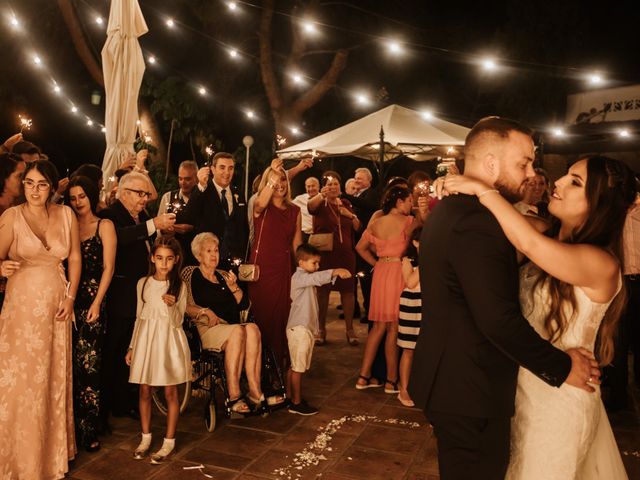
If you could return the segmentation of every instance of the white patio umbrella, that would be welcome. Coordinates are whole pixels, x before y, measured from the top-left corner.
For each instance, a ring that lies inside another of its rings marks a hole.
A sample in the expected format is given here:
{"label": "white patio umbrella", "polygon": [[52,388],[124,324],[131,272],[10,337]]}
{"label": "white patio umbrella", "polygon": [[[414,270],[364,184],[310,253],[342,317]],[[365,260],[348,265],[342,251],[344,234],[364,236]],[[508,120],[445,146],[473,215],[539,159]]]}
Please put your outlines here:
{"label": "white patio umbrella", "polygon": [[148,29],[137,0],[112,0],[107,31],[107,39],[102,50],[102,61],[106,100],[105,128],[106,126],[106,148],[102,167],[105,186],[118,167],[133,151],[138,115],[138,95],[145,68],[142,52],[137,38],[146,33]]}

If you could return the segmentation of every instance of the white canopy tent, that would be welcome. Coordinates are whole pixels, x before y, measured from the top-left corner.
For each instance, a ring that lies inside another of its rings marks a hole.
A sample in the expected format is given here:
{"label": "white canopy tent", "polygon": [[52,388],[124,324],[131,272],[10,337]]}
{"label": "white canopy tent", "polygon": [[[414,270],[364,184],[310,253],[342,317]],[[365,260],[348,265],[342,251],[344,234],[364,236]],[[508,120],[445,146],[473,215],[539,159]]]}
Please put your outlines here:
{"label": "white canopy tent", "polygon": [[429,160],[444,156],[459,156],[449,149],[464,145],[464,141],[469,129],[456,124],[432,117],[427,117],[423,113],[393,104],[360,119],[314,138],[278,151],[278,155],[284,159],[296,159],[312,153],[319,157],[346,156],[354,156],[375,161],[382,160],[380,144],[384,145],[384,160],[389,161],[403,154],[418,161]]}

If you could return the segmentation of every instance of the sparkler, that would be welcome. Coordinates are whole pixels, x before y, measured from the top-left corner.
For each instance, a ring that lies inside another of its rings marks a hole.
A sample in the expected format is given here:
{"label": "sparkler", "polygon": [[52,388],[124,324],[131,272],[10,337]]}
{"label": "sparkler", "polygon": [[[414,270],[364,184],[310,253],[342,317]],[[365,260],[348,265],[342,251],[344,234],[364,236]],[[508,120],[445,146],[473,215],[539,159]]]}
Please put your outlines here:
{"label": "sparkler", "polygon": [[32,125],[32,119],[26,117],[19,114],[18,117],[19,117],[20,129],[20,133],[23,133],[24,130],[30,130]]}
{"label": "sparkler", "polygon": [[231,260],[231,264],[235,266],[237,266],[241,265],[243,261],[242,258],[238,257],[232,257]]}
{"label": "sparkler", "polygon": [[175,201],[171,203],[170,203],[167,208],[167,213],[172,213],[176,214],[180,212],[183,208],[183,204],[179,201]]}
{"label": "sparkler", "polygon": [[416,187],[418,191],[418,196],[421,197],[425,197],[429,195],[430,190],[430,186],[428,181],[422,181],[417,184]]}

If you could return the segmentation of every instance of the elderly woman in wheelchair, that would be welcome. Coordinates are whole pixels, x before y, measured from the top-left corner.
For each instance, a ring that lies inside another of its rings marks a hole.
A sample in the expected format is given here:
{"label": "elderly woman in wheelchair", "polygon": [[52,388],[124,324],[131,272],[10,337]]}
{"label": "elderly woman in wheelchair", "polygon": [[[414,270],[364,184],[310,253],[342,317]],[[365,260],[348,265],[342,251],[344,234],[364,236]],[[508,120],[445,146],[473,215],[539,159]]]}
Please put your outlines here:
{"label": "elderly woman in wheelchair", "polygon": [[[238,414],[248,414],[259,409],[266,409],[266,403],[261,388],[261,369],[262,355],[261,336],[259,328],[254,323],[241,323],[241,312],[249,307],[248,297],[237,284],[237,276],[233,273],[217,269],[219,258],[219,240],[213,233],[205,232],[197,235],[192,242],[192,252],[199,263],[199,267],[187,267],[183,272],[183,278],[188,288],[189,295],[187,314],[194,319],[199,333],[203,349],[218,351],[224,351],[224,365],[227,381],[228,398],[227,405],[231,412]],[[241,392],[240,381],[243,365],[248,385],[248,391],[246,397]]]}

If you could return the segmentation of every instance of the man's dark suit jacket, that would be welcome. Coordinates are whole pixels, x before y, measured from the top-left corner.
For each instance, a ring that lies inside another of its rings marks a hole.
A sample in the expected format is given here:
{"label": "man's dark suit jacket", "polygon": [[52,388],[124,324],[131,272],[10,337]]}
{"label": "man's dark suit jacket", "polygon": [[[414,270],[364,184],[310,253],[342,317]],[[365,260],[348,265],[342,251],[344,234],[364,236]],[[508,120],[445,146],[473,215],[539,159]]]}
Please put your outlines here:
{"label": "man's dark suit jacket", "polygon": [[354,212],[358,218],[362,223],[362,228],[358,234],[358,238],[366,228],[372,215],[380,208],[380,196],[378,190],[372,187],[370,187],[356,197],[356,196],[344,194],[342,197],[350,201],[354,209]]}
{"label": "man's dark suit jacket", "polygon": [[196,186],[185,209],[177,215],[176,223],[186,223],[194,226],[194,235],[204,232],[212,232],[218,237],[220,244],[221,261],[227,256],[245,258],[249,231],[246,204],[233,187],[231,191],[233,202],[233,209],[228,219],[225,217],[219,195],[211,180],[202,193]]}
{"label": "man's dark suit jacket", "polygon": [[513,416],[518,366],[523,366],[552,386],[561,386],[571,370],[571,358],[541,338],[522,315],[519,303],[519,283],[517,259],[513,246],[509,243],[495,218],[474,196],[459,195],[445,198],[432,212],[424,226],[420,244],[420,279],[423,302],[421,329],[415,352],[409,387],[410,393],[416,404],[424,410],[482,418]]}
{"label": "man's dark suit jacket", "polygon": [[135,317],[137,298],[136,286],[139,279],[147,275],[149,270],[149,252],[146,241],[153,242],[153,236],[149,238],[146,222],[151,217],[143,210],[139,215],[138,225],[122,203],[118,199],[113,205],[99,212],[99,217],[111,220],[114,224],[117,236],[117,246],[114,275],[108,291],[108,308],[110,315],[121,317]]}

